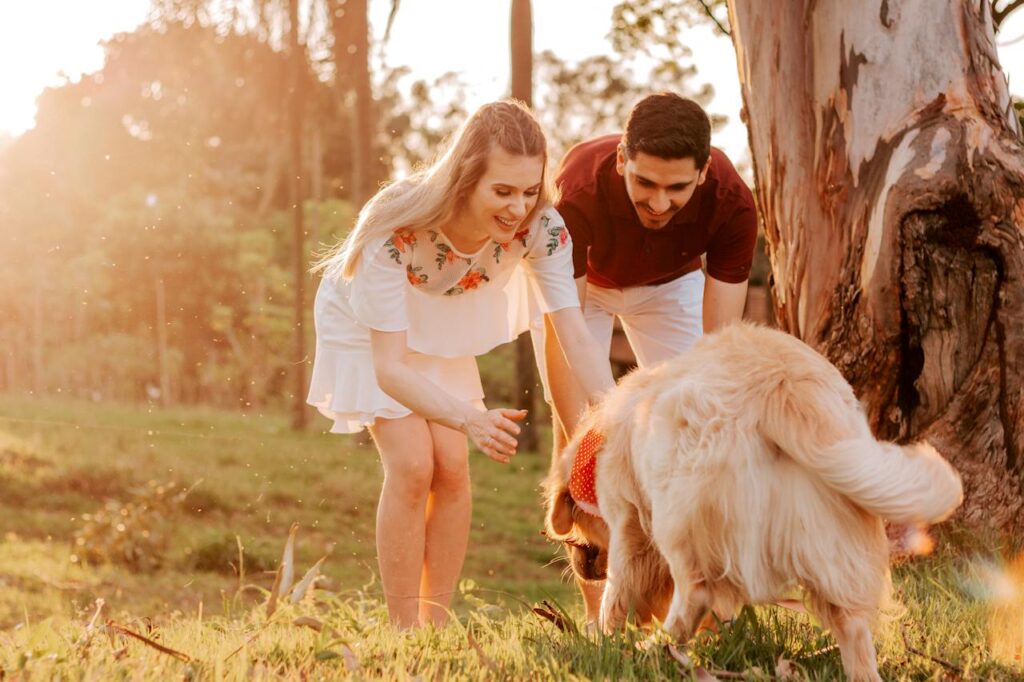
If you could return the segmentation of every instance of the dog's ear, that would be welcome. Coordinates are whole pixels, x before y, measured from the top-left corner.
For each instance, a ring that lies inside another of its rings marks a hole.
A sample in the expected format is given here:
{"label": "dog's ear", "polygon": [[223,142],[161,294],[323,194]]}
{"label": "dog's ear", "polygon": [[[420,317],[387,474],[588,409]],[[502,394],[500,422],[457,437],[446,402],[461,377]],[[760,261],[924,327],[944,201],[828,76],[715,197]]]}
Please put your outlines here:
{"label": "dog's ear", "polygon": [[555,492],[549,499],[549,503],[546,523],[549,536],[557,539],[563,538],[571,533],[573,526],[573,502],[567,488],[564,488]]}

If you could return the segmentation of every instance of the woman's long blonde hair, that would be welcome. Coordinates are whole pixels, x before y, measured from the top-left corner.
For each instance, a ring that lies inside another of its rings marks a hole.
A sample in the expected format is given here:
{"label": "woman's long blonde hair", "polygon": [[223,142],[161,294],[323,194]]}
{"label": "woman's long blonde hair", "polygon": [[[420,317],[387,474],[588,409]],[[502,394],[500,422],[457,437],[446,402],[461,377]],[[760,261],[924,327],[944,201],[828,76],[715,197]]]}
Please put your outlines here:
{"label": "woman's long blonde hair", "polygon": [[[324,277],[350,279],[353,275],[363,248],[375,238],[400,228],[415,230],[427,227],[438,227],[447,223],[464,207],[470,195],[485,172],[490,152],[496,144],[509,154],[542,158],[545,177],[547,162],[546,140],[539,123],[523,103],[513,100],[504,100],[483,105],[464,122],[452,137],[448,145],[431,165],[403,180],[384,187],[363,207],[349,236],[317,262],[313,271],[324,271]],[[538,202],[526,218],[527,225],[550,198],[547,183],[542,181]]]}

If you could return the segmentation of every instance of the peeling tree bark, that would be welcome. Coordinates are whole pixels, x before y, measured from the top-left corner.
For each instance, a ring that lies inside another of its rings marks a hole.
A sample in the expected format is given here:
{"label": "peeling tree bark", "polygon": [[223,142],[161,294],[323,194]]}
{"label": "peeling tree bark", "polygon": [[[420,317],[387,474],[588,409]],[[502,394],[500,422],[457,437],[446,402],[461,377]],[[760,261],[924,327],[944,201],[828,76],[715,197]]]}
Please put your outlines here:
{"label": "peeling tree bark", "polygon": [[730,0],[730,12],[755,170],[759,208],[765,224],[774,281],[773,294],[779,324],[829,357],[852,383],[878,436],[896,440],[927,439],[955,463],[964,477],[967,498],[960,515],[967,523],[1024,531],[1022,473],[1024,469],[1024,149],[995,51],[989,2],[959,0],[920,0],[863,2]]}

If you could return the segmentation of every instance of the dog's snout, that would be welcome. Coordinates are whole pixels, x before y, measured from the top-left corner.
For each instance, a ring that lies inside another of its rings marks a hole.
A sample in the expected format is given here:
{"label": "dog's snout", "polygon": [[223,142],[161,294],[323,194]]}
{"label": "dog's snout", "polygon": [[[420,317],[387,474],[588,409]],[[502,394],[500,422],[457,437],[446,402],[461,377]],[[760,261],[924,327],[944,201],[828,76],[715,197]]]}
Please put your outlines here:
{"label": "dog's snout", "polygon": [[588,581],[600,581],[605,579],[607,575],[607,552],[593,545],[572,543],[566,543],[566,548],[573,571],[579,578]]}

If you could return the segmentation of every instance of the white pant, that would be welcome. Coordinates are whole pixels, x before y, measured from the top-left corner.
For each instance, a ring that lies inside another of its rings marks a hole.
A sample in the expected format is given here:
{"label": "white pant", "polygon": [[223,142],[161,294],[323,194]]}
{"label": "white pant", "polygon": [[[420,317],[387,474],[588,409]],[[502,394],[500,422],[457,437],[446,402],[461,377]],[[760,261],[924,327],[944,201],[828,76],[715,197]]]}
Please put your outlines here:
{"label": "white pant", "polygon": [[[690,349],[703,333],[703,297],[705,277],[700,269],[664,284],[614,289],[602,288],[587,283],[583,314],[590,331],[606,355],[610,353],[614,316],[620,318],[623,329],[641,367],[668,359]],[[531,327],[533,345],[546,401],[550,402],[543,348],[543,319],[535,320]]]}

